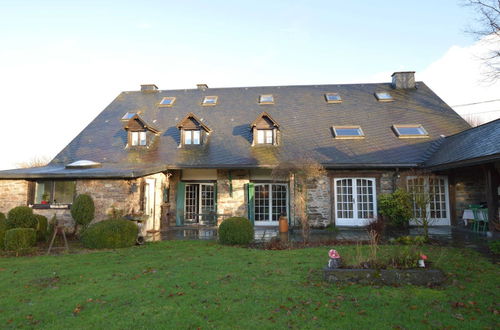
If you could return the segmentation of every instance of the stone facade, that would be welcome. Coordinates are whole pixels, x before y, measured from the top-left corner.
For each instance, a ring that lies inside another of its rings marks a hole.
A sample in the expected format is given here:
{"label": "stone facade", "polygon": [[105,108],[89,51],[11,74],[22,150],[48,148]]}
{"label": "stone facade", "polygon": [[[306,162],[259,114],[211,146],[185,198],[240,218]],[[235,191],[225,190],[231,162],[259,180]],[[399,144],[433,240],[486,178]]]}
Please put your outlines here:
{"label": "stone facade", "polygon": [[486,191],[485,180],[483,172],[479,167],[475,170],[458,170],[454,172],[454,178],[455,200],[454,206],[455,210],[455,223],[461,223],[456,220],[460,220],[465,209],[467,209],[470,204],[478,204],[486,201]]}
{"label": "stone facade", "polygon": [[[248,211],[246,198],[245,185],[249,183],[249,174],[247,170],[218,170],[217,187],[217,214],[224,214],[224,217],[218,217],[218,224],[225,218],[233,216],[248,217]],[[232,193],[231,190],[231,184],[232,186]]]}
{"label": "stone facade", "polygon": [[9,210],[17,206],[27,206],[28,188],[28,181],[22,180],[0,180],[0,211],[6,215]]}
{"label": "stone facade", "polygon": [[326,175],[316,180],[315,180],[307,185],[307,210],[309,221],[311,227],[326,227],[331,223],[331,219],[332,207],[331,208],[332,197],[330,191],[330,181],[327,175]]}

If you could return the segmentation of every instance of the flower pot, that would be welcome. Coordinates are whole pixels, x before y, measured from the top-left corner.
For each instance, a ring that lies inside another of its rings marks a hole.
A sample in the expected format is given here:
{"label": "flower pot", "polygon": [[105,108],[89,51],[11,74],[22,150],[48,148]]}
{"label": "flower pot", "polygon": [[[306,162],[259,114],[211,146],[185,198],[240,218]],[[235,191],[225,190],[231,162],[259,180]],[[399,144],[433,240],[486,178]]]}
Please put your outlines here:
{"label": "flower pot", "polygon": [[283,216],[280,216],[279,221],[279,232],[282,233],[287,233],[289,229],[288,222],[288,221],[287,217]]}

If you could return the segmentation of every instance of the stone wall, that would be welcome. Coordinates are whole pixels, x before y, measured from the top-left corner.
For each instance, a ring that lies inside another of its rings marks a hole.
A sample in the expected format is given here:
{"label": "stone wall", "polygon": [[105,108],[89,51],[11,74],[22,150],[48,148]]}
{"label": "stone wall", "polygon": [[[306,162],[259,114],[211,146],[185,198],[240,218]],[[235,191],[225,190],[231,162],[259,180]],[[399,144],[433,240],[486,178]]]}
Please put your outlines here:
{"label": "stone wall", "polygon": [[308,184],[307,189],[308,194],[307,199],[307,210],[309,221],[311,227],[326,227],[330,222],[332,209],[331,204],[330,183],[327,175],[326,175]]}
{"label": "stone wall", "polygon": [[469,168],[464,170],[457,170],[454,172],[455,194],[455,201],[450,201],[451,203],[455,202],[455,217],[461,220],[464,209],[467,209],[470,204],[478,204],[486,201],[486,191],[485,180],[483,172],[480,168]]}
{"label": "stone wall", "polygon": [[27,206],[28,186],[28,182],[24,180],[0,180],[0,212],[7,214],[8,211],[17,206]]}
{"label": "stone wall", "polygon": [[[218,170],[217,187],[217,213],[227,215],[225,218],[232,216],[237,216],[248,217],[247,202],[245,196],[245,184],[249,183],[249,175],[248,170]],[[232,182],[232,197],[230,190],[230,185]],[[217,222],[219,223],[224,219],[220,217]],[[231,181],[229,178],[229,171],[231,172]]]}

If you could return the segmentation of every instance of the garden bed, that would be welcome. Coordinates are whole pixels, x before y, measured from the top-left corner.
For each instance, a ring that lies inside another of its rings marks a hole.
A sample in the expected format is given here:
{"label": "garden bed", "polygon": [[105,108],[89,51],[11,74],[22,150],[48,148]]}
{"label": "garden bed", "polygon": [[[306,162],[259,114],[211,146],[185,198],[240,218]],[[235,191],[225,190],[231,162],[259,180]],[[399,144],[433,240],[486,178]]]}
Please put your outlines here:
{"label": "garden bed", "polygon": [[334,283],[352,283],[367,284],[390,285],[409,285],[432,286],[441,285],[446,279],[445,273],[438,269],[354,269],[342,268],[334,269],[324,268],[324,279],[329,282]]}

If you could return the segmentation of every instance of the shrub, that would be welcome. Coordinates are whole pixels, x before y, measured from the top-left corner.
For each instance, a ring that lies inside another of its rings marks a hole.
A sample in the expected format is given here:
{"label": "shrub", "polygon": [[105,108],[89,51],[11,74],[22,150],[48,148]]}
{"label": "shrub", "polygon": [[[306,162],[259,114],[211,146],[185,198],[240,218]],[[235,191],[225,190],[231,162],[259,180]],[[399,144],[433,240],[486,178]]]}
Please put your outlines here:
{"label": "shrub", "polygon": [[35,229],[31,228],[13,228],[15,229],[10,229],[6,231],[5,236],[5,249],[11,251],[15,251],[17,254],[30,251],[33,246],[35,245],[36,241],[36,233]]}
{"label": "shrub", "polygon": [[250,221],[243,217],[232,217],[223,221],[220,225],[218,231],[219,241],[221,244],[232,245],[242,245],[249,244],[254,238],[254,229]]}
{"label": "shrub", "polygon": [[123,219],[111,219],[96,223],[88,227],[83,233],[81,239],[84,247],[93,249],[106,248],[119,248],[133,246],[136,241],[138,233],[138,227],[134,222]]}
{"label": "shrub", "polygon": [[92,199],[89,195],[85,194],[79,194],[76,198],[71,207],[71,214],[77,225],[81,225],[84,228],[88,226],[88,225],[94,218],[95,207]]}
{"label": "shrub", "polygon": [[489,243],[489,248],[493,254],[499,254],[500,256],[500,240],[496,240]]}
{"label": "shrub", "polygon": [[409,221],[413,217],[412,211],[413,209],[411,201],[410,194],[404,190],[398,188],[396,191],[390,194],[380,194],[378,203],[379,209],[379,213],[385,217],[388,221],[388,224],[394,226],[403,227],[408,225]]}
{"label": "shrub", "polygon": [[420,246],[418,245],[423,245],[427,240],[425,236],[401,236],[395,239],[391,239],[390,242],[399,244],[404,245],[415,245]]}
{"label": "shrub", "polygon": [[37,241],[44,241],[47,239],[48,231],[48,220],[45,216],[41,215],[35,214],[35,218],[37,219],[37,226],[36,231]]}
{"label": "shrub", "polygon": [[7,225],[5,216],[4,214],[0,212],[0,250],[4,248],[4,241],[5,233],[7,229]]}
{"label": "shrub", "polygon": [[26,206],[19,206],[12,209],[8,212],[7,221],[7,229],[22,228],[30,228],[37,229],[37,219],[33,213],[32,209]]}

